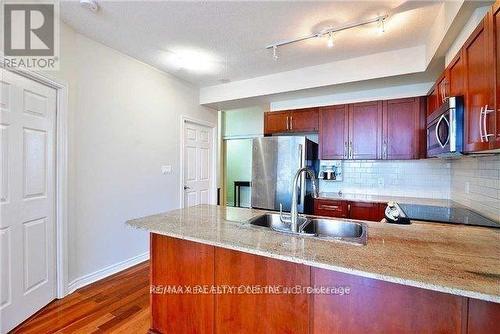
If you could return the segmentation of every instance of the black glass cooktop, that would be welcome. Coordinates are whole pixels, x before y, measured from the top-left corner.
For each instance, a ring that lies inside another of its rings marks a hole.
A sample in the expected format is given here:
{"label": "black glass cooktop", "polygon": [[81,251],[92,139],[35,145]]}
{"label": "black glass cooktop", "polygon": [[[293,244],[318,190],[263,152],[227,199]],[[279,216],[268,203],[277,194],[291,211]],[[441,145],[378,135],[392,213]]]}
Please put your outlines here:
{"label": "black glass cooktop", "polygon": [[405,204],[398,204],[407,217],[413,220],[417,220],[438,222],[454,224],[459,224],[490,227],[500,228],[500,222],[485,217],[471,210],[464,207],[458,206],[441,207],[425,205]]}

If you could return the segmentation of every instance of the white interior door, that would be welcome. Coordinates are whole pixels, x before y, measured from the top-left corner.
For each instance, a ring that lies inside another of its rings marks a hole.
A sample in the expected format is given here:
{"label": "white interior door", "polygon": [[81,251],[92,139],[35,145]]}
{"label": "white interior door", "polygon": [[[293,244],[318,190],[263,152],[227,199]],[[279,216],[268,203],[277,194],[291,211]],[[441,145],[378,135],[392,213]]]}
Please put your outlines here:
{"label": "white interior door", "polygon": [[213,156],[212,137],[212,128],[205,126],[189,122],[184,122],[184,169],[183,173],[184,177],[184,207],[192,206],[200,204],[207,204],[212,203],[212,192],[211,190],[213,182],[212,163]]}
{"label": "white interior door", "polygon": [[56,293],[55,260],[55,199],[54,195],[55,181],[55,137],[56,91],[50,88],[16,74],[0,69],[0,130],[0,170],[1,184],[0,207],[1,214],[0,231],[0,259],[1,263],[0,286],[0,332],[5,333],[26,319],[55,298]]}

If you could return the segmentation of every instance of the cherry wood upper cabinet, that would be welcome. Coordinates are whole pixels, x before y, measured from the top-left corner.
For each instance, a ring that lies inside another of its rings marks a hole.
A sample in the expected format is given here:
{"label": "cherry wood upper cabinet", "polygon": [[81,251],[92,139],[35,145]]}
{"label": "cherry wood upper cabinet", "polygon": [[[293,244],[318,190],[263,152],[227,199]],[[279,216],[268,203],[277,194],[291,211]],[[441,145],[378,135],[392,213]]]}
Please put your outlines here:
{"label": "cherry wood upper cabinet", "polygon": [[[198,243],[168,237],[152,233],[150,238],[151,244],[151,286],[158,286],[210,286],[214,285],[214,247]],[[211,294],[164,294],[160,292],[151,294],[152,331],[160,333],[213,333],[214,323],[213,312],[215,305],[215,297]]]}
{"label": "cherry wood upper cabinet", "polygon": [[264,113],[264,134],[269,135],[276,133],[311,132],[317,132],[319,128],[319,123],[318,108],[306,108],[290,111],[268,112]]}
{"label": "cherry wood upper cabinet", "polygon": [[348,151],[348,110],[347,105],[340,105],[336,106],[321,107],[319,110],[319,139],[320,159],[346,159]]}
{"label": "cherry wood upper cabinet", "polygon": [[[309,310],[310,300],[309,295],[305,294],[283,293],[284,294],[263,293],[261,294],[249,292],[245,293],[235,293],[217,294],[216,299],[216,308],[215,312],[216,326],[216,333],[309,333]],[[310,285],[310,267],[303,265],[221,248],[216,248],[215,255],[215,285],[220,286],[251,287],[260,286],[305,287]]]}
{"label": "cherry wood upper cabinet", "polygon": [[318,112],[318,108],[307,108],[305,109],[300,109],[292,111],[289,115],[290,119],[290,132],[317,132],[319,128]]}
{"label": "cherry wood upper cabinet", "polygon": [[418,97],[414,98],[397,99],[384,101],[383,106],[383,130],[382,159],[388,159],[392,160],[403,159],[418,159],[422,151],[420,147],[425,141],[425,106],[424,108],[425,98]]}
{"label": "cherry wood upper cabinet", "polygon": [[493,57],[493,63],[495,71],[494,97],[495,99],[495,116],[494,114],[496,120],[494,126],[496,137],[491,139],[490,148],[493,149],[500,149],[500,23],[500,1],[498,1],[493,5],[489,14],[490,30],[491,31],[490,38],[492,49],[491,53]]}
{"label": "cherry wood upper cabinet", "polygon": [[434,85],[429,92],[427,98],[427,115],[429,115],[439,107],[437,89],[436,85]]}
{"label": "cherry wood upper cabinet", "polygon": [[350,287],[349,294],[335,296],[318,294],[312,296],[311,323],[311,333],[318,333],[461,333],[465,332],[466,298],[438,292],[350,275],[317,268],[311,268],[311,285],[316,286],[345,286]]}
{"label": "cherry wood upper cabinet", "polygon": [[[487,26],[488,20],[484,19],[478,26],[466,42],[463,49],[465,76],[465,85],[464,148],[466,152],[471,152],[487,150],[490,146],[484,135],[492,134],[492,123],[493,115],[484,115],[484,108],[490,109],[494,104],[493,100],[494,80],[494,66],[490,52]],[[494,109],[492,114],[495,114]]]}
{"label": "cherry wood upper cabinet", "polygon": [[446,75],[445,71],[437,81],[436,87],[437,101],[437,105],[438,107],[445,102],[445,101],[450,95],[449,83],[449,79]]}
{"label": "cherry wood upper cabinet", "polygon": [[264,115],[264,134],[283,133],[289,130],[289,112],[265,112]]}
{"label": "cherry wood upper cabinet", "polygon": [[369,102],[350,104],[349,107],[349,130],[348,157],[351,159],[381,159],[382,123],[382,101],[375,101],[373,102]]}
{"label": "cherry wood upper cabinet", "polygon": [[449,85],[449,96],[463,96],[464,94],[465,77],[463,59],[461,50],[451,62],[448,67],[446,71],[446,75],[448,79]]}

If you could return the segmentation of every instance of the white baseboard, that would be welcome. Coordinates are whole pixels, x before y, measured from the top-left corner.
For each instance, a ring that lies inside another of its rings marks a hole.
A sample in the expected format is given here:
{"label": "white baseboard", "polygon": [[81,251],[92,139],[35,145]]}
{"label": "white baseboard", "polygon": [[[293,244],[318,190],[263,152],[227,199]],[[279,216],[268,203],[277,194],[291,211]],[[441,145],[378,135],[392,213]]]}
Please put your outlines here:
{"label": "white baseboard", "polygon": [[67,289],[67,295],[72,293],[78,289],[102,279],[119,272],[138,264],[149,259],[149,252],[144,253],[128,259],[106,267],[78,278],[69,283]]}

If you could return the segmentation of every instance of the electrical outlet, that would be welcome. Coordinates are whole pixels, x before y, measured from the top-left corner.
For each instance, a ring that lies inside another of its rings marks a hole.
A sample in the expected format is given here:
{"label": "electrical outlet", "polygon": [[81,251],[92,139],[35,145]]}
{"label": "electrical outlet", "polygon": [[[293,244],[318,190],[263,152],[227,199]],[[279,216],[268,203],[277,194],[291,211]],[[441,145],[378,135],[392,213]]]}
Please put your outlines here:
{"label": "electrical outlet", "polygon": [[163,165],[165,166],[161,166],[161,172],[163,175],[167,174],[171,174],[172,172],[172,166],[170,165]]}

